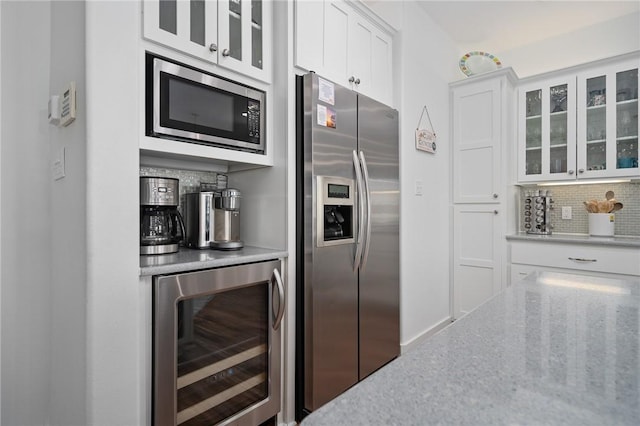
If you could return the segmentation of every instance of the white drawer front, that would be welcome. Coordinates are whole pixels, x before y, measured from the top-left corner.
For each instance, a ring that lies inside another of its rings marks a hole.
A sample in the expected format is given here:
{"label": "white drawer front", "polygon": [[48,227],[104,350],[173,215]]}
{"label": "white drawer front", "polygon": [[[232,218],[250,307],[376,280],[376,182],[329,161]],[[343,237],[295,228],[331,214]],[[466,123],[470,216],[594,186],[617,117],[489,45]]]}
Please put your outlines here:
{"label": "white drawer front", "polygon": [[603,272],[640,276],[640,249],[623,247],[608,246],[575,245],[567,244],[512,241],[511,246],[511,263],[518,264],[536,265],[579,270]]}

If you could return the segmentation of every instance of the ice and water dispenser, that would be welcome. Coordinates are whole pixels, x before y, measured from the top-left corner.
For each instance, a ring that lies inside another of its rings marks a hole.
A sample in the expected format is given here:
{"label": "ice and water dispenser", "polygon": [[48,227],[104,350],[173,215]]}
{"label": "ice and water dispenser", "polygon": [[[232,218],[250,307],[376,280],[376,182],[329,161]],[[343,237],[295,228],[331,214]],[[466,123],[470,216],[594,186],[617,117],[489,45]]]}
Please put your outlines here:
{"label": "ice and water dispenser", "polygon": [[322,247],[343,244],[354,243],[354,237],[355,224],[354,209],[354,180],[345,178],[322,176],[317,176],[317,210],[316,214],[317,220],[317,246]]}

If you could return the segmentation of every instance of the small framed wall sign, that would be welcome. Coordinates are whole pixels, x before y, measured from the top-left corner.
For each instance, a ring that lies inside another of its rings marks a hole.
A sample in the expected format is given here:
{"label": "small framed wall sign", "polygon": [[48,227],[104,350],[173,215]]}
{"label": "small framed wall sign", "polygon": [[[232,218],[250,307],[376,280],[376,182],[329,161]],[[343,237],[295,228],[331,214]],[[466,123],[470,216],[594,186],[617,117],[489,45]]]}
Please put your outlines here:
{"label": "small framed wall sign", "polygon": [[[430,118],[426,105],[425,104],[422,111],[415,134],[416,142],[416,149],[424,151],[435,154],[437,149],[436,140],[436,134],[432,124]],[[425,112],[428,120],[429,127],[423,126],[421,125]]]}

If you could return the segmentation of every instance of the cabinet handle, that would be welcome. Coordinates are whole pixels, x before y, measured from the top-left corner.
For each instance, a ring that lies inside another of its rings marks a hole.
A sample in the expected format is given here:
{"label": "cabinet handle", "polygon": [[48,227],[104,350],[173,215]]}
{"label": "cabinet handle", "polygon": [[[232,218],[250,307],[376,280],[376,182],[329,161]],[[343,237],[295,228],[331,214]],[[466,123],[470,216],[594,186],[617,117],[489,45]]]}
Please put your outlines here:
{"label": "cabinet handle", "polygon": [[495,216],[496,215],[499,213],[498,210],[494,210],[493,212]]}
{"label": "cabinet handle", "polygon": [[226,57],[230,56],[231,53],[229,49],[223,49],[222,54],[225,58]]}
{"label": "cabinet handle", "polygon": [[569,175],[573,175],[574,174],[574,170],[569,170],[568,173]]}
{"label": "cabinet handle", "polygon": [[498,198],[498,194],[496,193],[494,193],[493,196],[494,199],[497,199]]}
{"label": "cabinet handle", "polygon": [[355,78],[356,77],[352,76],[348,79],[349,83],[353,83],[355,82]]}
{"label": "cabinet handle", "polygon": [[578,172],[580,173],[584,173],[585,170],[583,169],[579,169]]}
{"label": "cabinet handle", "polygon": [[568,257],[569,260],[580,263],[592,263],[597,262],[597,259],[576,258],[572,257]]}
{"label": "cabinet handle", "polygon": [[360,80],[358,77],[355,81],[355,84],[358,85],[359,85],[361,81]]}
{"label": "cabinet handle", "polygon": [[217,44],[213,43],[211,45],[210,43],[209,50],[212,52],[216,52],[218,48]]}

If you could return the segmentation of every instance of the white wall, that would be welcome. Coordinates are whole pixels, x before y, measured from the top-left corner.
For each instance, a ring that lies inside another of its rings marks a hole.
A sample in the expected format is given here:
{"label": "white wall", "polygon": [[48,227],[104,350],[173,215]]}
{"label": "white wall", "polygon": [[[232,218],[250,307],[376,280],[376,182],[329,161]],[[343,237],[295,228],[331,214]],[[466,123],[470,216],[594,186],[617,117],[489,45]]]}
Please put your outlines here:
{"label": "white wall", "polygon": [[[401,226],[402,344],[406,346],[449,317],[449,233],[450,219],[448,214],[449,194],[449,126],[448,83],[465,78],[457,67],[457,59],[463,53],[425,12],[412,1],[365,0],[366,4],[377,14],[399,30],[395,47],[400,46],[398,85],[396,89],[401,120],[401,181],[402,193]],[[640,16],[635,14],[619,18],[578,31],[508,51],[494,53],[506,64],[513,67],[520,78],[640,49]],[[438,153],[434,156],[415,151],[413,139],[421,108],[426,104],[438,137]],[[425,190],[422,198],[413,194],[416,179],[423,181]]]}
{"label": "white wall", "polygon": [[[48,221],[51,226],[52,239],[51,244],[52,263],[51,278],[51,381],[49,422],[53,425],[86,425],[86,386],[85,382],[86,368],[86,189],[86,100],[84,40],[85,7],[84,2],[72,1],[51,1],[51,36],[47,38],[50,44],[50,94],[61,94],[71,81],[75,81],[77,89],[77,119],[67,127],[48,126],[50,137],[50,162],[62,155],[60,150],[65,149],[65,178],[51,182],[52,207]],[[44,105],[47,99],[41,99],[39,104]]]}
{"label": "white wall", "polygon": [[579,30],[507,51],[495,53],[505,65],[511,66],[520,78],[614,56],[634,51],[640,49],[640,15],[639,13],[624,16]]}
{"label": "white wall", "polygon": [[[400,27],[394,45],[394,63],[399,64],[396,73],[396,103],[400,112],[401,248],[401,344],[405,347],[450,317],[449,256],[449,187],[450,175],[449,98],[448,83],[456,78],[457,62],[450,59],[457,57],[457,48],[444,32],[440,30],[426,13],[412,1],[394,2],[366,2],[378,15]],[[424,105],[426,105],[437,136],[438,149],[435,155],[415,150],[415,131]],[[423,182],[423,196],[413,195],[416,181]]]}
{"label": "white wall", "polygon": [[40,425],[48,423],[51,345],[50,340],[51,298],[50,275],[52,262],[50,222],[48,216],[51,209],[51,184],[49,168],[49,130],[46,119],[49,79],[49,53],[47,43],[50,36],[50,5],[45,2],[13,2],[3,1],[0,27],[2,45],[0,49],[2,55],[1,88],[2,117],[0,193],[2,197],[1,227],[2,339],[2,420],[2,425]]}
{"label": "white wall", "polygon": [[143,86],[139,81],[141,60],[140,37],[140,1],[88,1],[86,7],[87,165],[87,349],[87,420],[90,425],[136,425],[145,424],[143,412],[147,404],[143,379],[149,364],[142,359],[142,349],[147,339],[141,325],[143,295],[139,280],[139,135],[140,123],[138,94]]}

